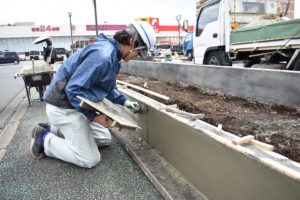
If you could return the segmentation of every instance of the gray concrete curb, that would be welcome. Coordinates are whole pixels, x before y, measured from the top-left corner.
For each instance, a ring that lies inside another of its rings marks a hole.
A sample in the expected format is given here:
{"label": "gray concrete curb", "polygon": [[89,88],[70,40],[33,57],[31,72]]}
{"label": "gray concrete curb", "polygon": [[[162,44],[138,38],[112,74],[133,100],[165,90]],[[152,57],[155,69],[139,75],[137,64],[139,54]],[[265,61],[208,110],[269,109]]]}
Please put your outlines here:
{"label": "gray concrete curb", "polygon": [[17,129],[19,125],[20,121],[23,117],[26,111],[28,106],[27,101],[23,101],[26,100],[26,96],[25,89],[23,89],[14,99],[11,103],[9,103],[2,113],[2,115],[9,116],[9,112],[11,116],[12,114],[11,118],[5,119],[4,120],[2,116],[2,124],[6,123],[6,125],[3,130],[0,134],[0,162],[1,162],[11,142],[15,135]]}

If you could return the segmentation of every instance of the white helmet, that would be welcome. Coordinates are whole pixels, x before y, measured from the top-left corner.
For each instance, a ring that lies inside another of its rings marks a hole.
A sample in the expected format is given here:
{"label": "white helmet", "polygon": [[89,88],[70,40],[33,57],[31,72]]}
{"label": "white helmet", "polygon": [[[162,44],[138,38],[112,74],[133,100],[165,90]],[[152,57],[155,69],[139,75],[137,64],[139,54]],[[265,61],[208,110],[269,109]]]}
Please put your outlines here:
{"label": "white helmet", "polygon": [[153,47],[156,42],[156,36],[152,26],[147,22],[143,21],[135,21],[128,25],[128,27],[124,30],[127,32],[135,38],[135,42],[136,42],[135,48],[138,47],[145,46],[148,47],[140,51],[142,57],[146,57],[147,53],[147,51]]}

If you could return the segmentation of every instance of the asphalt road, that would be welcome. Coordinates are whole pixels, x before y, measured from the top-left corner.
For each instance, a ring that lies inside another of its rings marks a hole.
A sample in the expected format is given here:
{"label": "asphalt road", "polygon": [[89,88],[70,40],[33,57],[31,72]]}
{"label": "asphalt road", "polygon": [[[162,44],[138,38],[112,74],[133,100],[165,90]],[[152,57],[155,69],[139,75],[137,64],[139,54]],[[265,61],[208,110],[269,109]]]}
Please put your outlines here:
{"label": "asphalt road", "polygon": [[9,64],[1,64],[0,67],[0,112],[4,111],[3,110],[10,101],[24,88],[24,84],[22,79],[20,78],[18,79],[14,79],[14,75],[19,72],[22,67],[25,63],[20,63],[19,65]]}
{"label": "asphalt road", "polygon": [[[16,74],[20,73],[21,69],[25,66],[32,67],[32,62],[30,61],[21,61],[18,65],[12,64],[0,64],[0,134],[2,131],[11,117],[12,117],[14,113],[16,108],[19,104],[23,98],[26,98],[26,94],[24,89],[25,85],[23,80],[22,77],[20,77],[14,78]],[[40,60],[36,61],[35,60],[35,65],[43,65],[45,61]]]}
{"label": "asphalt road", "polygon": [[[17,94],[19,94],[22,89],[24,89],[24,82],[22,78],[21,77],[15,78],[17,79],[14,78],[15,74],[19,73],[21,69],[25,66],[32,66],[31,61],[21,61],[18,65],[10,64],[0,64],[0,113],[2,112],[9,102],[11,102],[13,98],[14,99]],[[45,63],[43,61],[39,60],[40,61],[35,61],[35,64],[38,65]]]}

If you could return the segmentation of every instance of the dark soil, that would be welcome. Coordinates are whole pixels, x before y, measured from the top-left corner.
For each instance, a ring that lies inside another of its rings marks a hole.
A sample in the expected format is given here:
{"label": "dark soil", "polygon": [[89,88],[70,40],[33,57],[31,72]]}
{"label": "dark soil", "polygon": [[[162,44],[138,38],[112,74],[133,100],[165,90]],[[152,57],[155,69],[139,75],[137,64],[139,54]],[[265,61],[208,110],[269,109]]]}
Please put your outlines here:
{"label": "dark soil", "polygon": [[147,89],[151,90],[169,97],[171,98],[168,102],[164,102],[160,99],[153,97],[152,98],[164,103],[168,105],[175,104],[181,109],[191,113],[204,113],[205,115],[204,121],[215,126],[222,124],[222,129],[238,136],[253,135],[258,140],[269,144],[274,145],[274,151],[287,157],[295,161],[300,162],[300,112],[293,108],[281,105],[270,105],[230,96],[224,96],[208,93],[196,87],[185,85],[172,84],[165,82],[156,80],[130,76],[126,74],[120,74],[118,79],[143,87],[147,84]]}

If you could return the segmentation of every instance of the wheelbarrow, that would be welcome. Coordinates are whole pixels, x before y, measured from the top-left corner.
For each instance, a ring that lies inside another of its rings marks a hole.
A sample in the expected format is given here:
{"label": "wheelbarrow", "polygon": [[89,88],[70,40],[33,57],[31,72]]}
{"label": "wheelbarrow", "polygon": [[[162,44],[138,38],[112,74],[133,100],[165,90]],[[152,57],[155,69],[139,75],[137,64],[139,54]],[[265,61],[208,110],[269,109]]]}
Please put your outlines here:
{"label": "wheelbarrow", "polygon": [[26,67],[21,70],[19,74],[15,75],[15,79],[18,76],[23,78],[28,101],[29,105],[31,105],[31,96],[30,89],[35,86],[37,93],[38,91],[40,101],[44,101],[43,100],[44,91],[46,90],[46,86],[50,84],[53,77],[54,72],[55,74],[54,67],[50,65],[36,66],[34,66],[34,61],[32,67],[33,68],[26,68]]}

